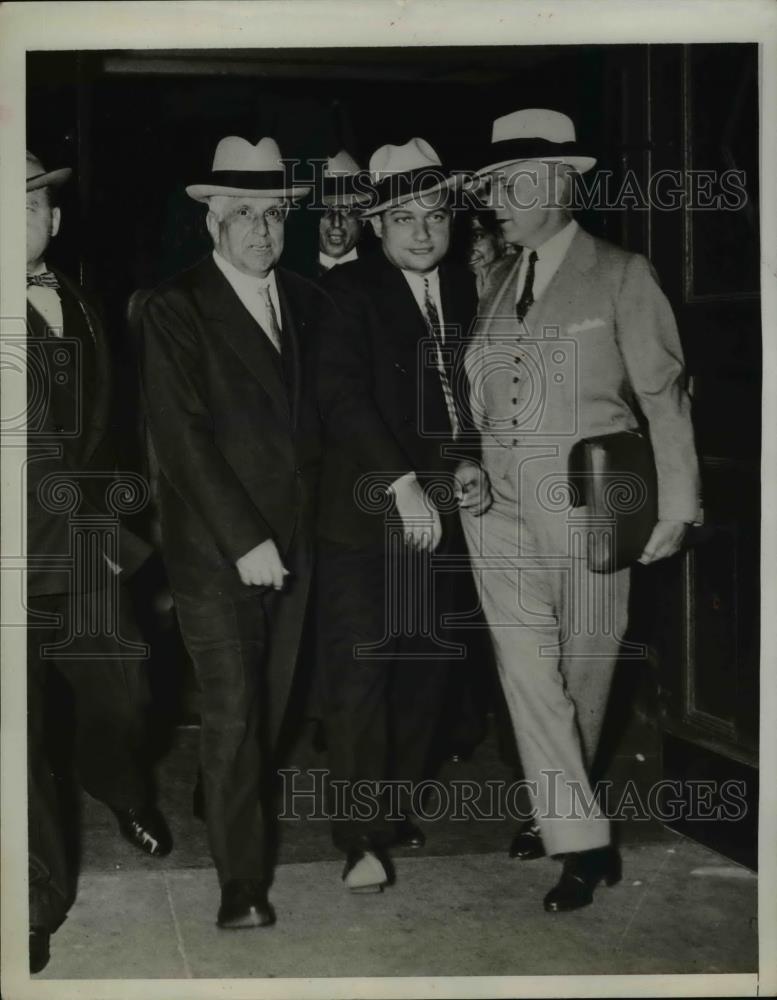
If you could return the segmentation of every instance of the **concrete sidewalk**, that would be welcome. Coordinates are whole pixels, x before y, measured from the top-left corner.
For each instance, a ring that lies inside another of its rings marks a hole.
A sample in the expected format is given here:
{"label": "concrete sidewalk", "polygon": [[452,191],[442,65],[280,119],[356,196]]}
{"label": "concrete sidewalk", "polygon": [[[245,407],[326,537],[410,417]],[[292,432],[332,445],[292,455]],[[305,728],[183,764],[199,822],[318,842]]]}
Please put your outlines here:
{"label": "concrete sidewalk", "polygon": [[224,932],[214,926],[218,895],[215,873],[209,868],[184,869],[161,866],[155,870],[84,873],[80,880],[78,898],[65,923],[52,939],[51,962],[38,979],[319,977],[352,976],[444,976],[626,973],[745,973],[757,970],[757,879],[752,873],[683,838],[672,836],[659,842],[628,845],[623,849],[624,879],[617,887],[599,889],[593,906],[573,914],[549,915],[542,910],[542,897],[558,876],[558,863],[549,860],[521,863],[509,860],[505,853],[437,857],[421,854],[396,859],[397,883],[380,895],[353,896],[342,888],[340,860],[280,865],[271,894],[279,922],[268,930]]}

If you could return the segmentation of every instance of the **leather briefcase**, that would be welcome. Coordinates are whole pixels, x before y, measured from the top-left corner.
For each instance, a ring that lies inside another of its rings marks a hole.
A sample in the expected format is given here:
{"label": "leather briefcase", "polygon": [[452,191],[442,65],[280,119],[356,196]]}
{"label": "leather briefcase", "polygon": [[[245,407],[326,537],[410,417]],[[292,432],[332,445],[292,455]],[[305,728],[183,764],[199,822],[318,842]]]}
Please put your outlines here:
{"label": "leather briefcase", "polygon": [[574,445],[569,460],[569,476],[574,506],[587,505],[589,515],[586,522],[588,567],[592,572],[606,573],[621,569],[636,561],[642,553],[657,521],[657,482],[654,458],[649,438],[640,431],[624,431],[581,440]]}

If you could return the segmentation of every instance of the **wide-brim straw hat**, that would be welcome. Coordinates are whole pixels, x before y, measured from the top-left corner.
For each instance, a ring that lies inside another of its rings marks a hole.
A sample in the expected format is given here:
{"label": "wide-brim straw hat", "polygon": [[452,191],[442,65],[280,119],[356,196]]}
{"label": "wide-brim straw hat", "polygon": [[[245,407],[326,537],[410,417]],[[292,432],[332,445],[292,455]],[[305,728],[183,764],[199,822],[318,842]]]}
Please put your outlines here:
{"label": "wide-brim straw hat", "polygon": [[321,193],[321,202],[327,206],[348,206],[357,208],[370,202],[372,195],[371,179],[369,173],[358,165],[357,161],[344,149],[327,159],[322,176]]}
{"label": "wide-brim straw hat", "polygon": [[369,168],[373,186],[373,198],[371,204],[362,210],[362,215],[367,217],[416,199],[432,202],[433,196],[444,190],[453,188],[463,181],[463,175],[453,174],[443,166],[437,154],[430,144],[421,138],[416,137],[401,146],[388,144],[381,147],[370,157]]}
{"label": "wide-brim straw hat", "polygon": [[596,158],[586,154],[580,148],[577,142],[574,123],[567,115],[549,109],[533,108],[519,110],[496,119],[493,124],[490,153],[493,157],[492,162],[476,171],[477,175],[489,174],[514,164],[526,161],[553,162],[566,163],[581,173],[588,171],[597,163]]}
{"label": "wide-brim straw hat", "polygon": [[220,195],[288,198],[294,200],[302,198],[310,192],[311,185],[294,185],[289,179],[277,142],[272,137],[264,137],[255,145],[238,136],[229,136],[220,140],[215,152],[210,178],[202,183],[193,184],[186,187],[187,194],[197,201],[206,202],[214,195]]}

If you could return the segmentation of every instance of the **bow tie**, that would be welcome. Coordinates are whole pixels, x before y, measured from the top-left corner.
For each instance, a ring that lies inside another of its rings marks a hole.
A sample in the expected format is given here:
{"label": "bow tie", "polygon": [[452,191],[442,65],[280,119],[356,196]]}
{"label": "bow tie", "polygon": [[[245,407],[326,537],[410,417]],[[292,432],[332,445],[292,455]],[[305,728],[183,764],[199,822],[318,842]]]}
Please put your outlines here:
{"label": "bow tie", "polygon": [[35,286],[40,287],[56,289],[60,289],[60,284],[55,274],[49,270],[42,273],[34,275],[27,275],[27,287]]}

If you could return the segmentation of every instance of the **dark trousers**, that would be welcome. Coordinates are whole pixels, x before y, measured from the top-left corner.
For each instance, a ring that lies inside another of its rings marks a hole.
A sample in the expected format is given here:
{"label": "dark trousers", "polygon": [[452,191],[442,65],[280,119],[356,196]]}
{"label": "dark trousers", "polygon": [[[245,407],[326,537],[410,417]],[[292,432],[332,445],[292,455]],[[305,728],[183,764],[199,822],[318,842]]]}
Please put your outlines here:
{"label": "dark trousers", "polygon": [[371,799],[364,813],[357,815],[350,794],[356,782],[409,782],[413,787],[427,777],[430,754],[443,703],[450,649],[444,644],[451,641],[439,619],[450,608],[451,574],[430,575],[428,557],[416,555],[400,544],[388,555],[382,550],[356,550],[322,541],[318,556],[318,615],[324,682],[324,712],[331,781],[346,783],[336,796],[330,794],[330,809],[335,811],[332,827],[334,844],[345,851],[366,841],[385,847],[393,840],[392,824],[399,815],[410,810],[413,799],[398,790],[395,800]]}
{"label": "dark trousers", "polygon": [[[68,869],[63,825],[47,749],[47,736],[53,707],[45,694],[53,681],[66,685],[75,711],[75,763],[80,783],[89,794],[115,808],[141,807],[149,795],[142,764],[143,714],[148,700],[143,658],[130,658],[130,653],[139,653],[140,640],[127,591],[121,586],[110,616],[117,628],[105,627],[105,592],[70,595],[29,596],[28,601],[28,798],[30,894],[30,923],[52,930],[61,922],[74,895],[75,877]],[[43,623],[43,616],[56,616],[58,624]],[[60,650],[44,648],[71,640]],[[82,633],[79,625],[90,621],[92,628]]]}
{"label": "dark trousers", "polygon": [[293,679],[310,580],[311,564],[309,547],[298,541],[283,562],[292,572],[281,594],[269,588],[245,588],[238,596],[202,599],[176,592],[175,601],[182,637],[192,661],[200,692],[200,770],[210,848],[221,886],[234,879],[269,881],[269,865],[267,817],[263,801],[269,778],[271,753],[278,738]]}

